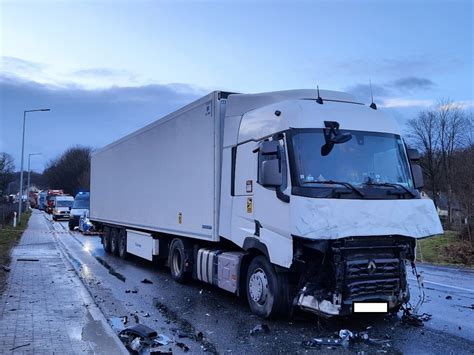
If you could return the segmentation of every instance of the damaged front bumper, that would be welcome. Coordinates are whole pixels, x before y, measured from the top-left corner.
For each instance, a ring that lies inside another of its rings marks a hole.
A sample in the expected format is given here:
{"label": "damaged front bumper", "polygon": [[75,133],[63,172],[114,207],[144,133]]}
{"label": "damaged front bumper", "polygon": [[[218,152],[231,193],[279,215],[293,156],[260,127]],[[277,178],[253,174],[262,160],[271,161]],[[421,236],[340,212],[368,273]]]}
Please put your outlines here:
{"label": "damaged front bumper", "polygon": [[367,238],[359,237],[357,238],[347,238],[340,240],[326,243],[325,248],[319,245],[314,248],[314,243],[302,243],[299,260],[306,264],[300,285],[303,285],[296,297],[295,302],[301,309],[327,317],[348,315],[353,313],[353,302],[380,302],[387,303],[389,311],[396,311],[403,304],[409,301],[409,292],[406,279],[406,260],[412,260],[414,248],[414,243],[411,238],[395,237],[377,237]]}

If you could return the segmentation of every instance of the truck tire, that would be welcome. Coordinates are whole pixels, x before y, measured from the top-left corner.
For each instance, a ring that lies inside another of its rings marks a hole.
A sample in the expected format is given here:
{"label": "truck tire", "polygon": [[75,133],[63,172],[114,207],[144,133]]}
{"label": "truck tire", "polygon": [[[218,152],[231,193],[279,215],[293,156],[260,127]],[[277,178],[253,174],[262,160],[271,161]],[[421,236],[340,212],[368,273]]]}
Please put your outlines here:
{"label": "truck tire", "polygon": [[187,255],[185,247],[183,242],[180,238],[176,238],[172,240],[169,252],[169,265],[171,272],[171,276],[176,282],[183,283],[189,279],[190,273],[185,270],[186,266],[185,265],[187,261]]}
{"label": "truck tire", "polygon": [[125,229],[121,228],[118,234],[118,256],[123,259],[126,259],[128,255],[127,250],[127,242],[126,233]]}
{"label": "truck tire", "polygon": [[119,229],[117,228],[111,228],[110,237],[110,248],[111,254],[118,256],[119,254],[119,246],[118,248],[119,240]]}
{"label": "truck tire", "polygon": [[75,226],[71,223],[71,221],[68,222],[68,227],[70,231],[73,231]]}
{"label": "truck tire", "polygon": [[250,263],[247,274],[246,290],[248,302],[252,313],[264,318],[274,317],[278,315],[287,315],[290,309],[288,280],[286,274],[279,274],[265,256],[259,255],[254,258]]}
{"label": "truck tire", "polygon": [[109,227],[104,227],[103,232],[102,240],[103,246],[105,251],[109,253],[111,250],[111,239],[110,241],[111,228]]}

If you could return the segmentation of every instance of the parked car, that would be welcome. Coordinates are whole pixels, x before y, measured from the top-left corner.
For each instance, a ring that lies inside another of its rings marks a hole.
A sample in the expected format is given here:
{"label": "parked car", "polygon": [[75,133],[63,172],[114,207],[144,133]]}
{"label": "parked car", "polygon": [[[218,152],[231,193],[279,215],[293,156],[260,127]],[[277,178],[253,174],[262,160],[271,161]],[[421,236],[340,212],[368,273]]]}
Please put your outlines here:
{"label": "parked car", "polygon": [[74,203],[71,209],[69,217],[69,229],[72,230],[79,225],[79,220],[82,214],[89,211],[89,201],[90,197],[89,192],[79,192],[74,199]]}
{"label": "parked car", "polygon": [[59,195],[54,197],[54,205],[52,213],[53,220],[58,221],[56,220],[63,219],[69,219],[70,211],[72,207],[74,202],[74,198],[72,196],[66,195]]}

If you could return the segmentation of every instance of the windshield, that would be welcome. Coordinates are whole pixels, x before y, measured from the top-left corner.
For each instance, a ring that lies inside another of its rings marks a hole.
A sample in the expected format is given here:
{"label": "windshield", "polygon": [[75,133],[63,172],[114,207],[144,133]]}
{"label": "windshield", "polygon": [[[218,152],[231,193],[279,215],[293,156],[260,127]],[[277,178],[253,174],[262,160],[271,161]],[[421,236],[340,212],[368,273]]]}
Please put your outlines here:
{"label": "windshield", "polygon": [[400,184],[408,188],[414,188],[402,139],[398,135],[356,131],[344,131],[352,134],[352,139],[347,142],[335,145],[328,155],[324,156],[321,153],[321,147],[326,143],[322,129],[318,130],[297,131],[293,136],[292,141],[299,185],[312,186],[311,181],[327,181],[331,180],[350,183],[355,186],[359,186],[369,183],[377,184],[382,183],[393,183]]}
{"label": "windshield", "polygon": [[83,199],[76,199],[74,202],[73,208],[76,209],[89,209],[89,200]]}
{"label": "windshield", "polygon": [[73,205],[73,201],[67,200],[57,200],[56,203],[56,207],[71,207]]}

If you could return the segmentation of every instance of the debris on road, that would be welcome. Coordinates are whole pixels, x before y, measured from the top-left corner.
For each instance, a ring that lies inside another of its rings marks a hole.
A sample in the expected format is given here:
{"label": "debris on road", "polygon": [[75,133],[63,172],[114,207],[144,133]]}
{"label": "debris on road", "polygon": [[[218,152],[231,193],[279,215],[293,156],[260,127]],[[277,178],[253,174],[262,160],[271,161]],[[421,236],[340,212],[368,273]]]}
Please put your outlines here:
{"label": "debris on road", "polygon": [[341,341],[340,339],[326,338],[315,338],[307,341],[303,341],[302,345],[306,348],[313,348],[321,346],[342,346]]}
{"label": "debris on road", "polygon": [[[165,335],[159,334],[152,329],[142,324],[139,324],[120,331],[119,338],[129,350],[140,353],[146,348],[150,349],[149,353],[170,353],[171,349],[165,352],[158,349],[153,349],[156,347],[170,345],[171,339]],[[178,343],[176,345],[182,348],[186,352],[190,348],[183,343]],[[178,345],[182,344],[182,346]]]}
{"label": "debris on road", "polygon": [[130,293],[132,291],[128,289],[124,291],[126,292],[124,293]]}
{"label": "debris on road", "polygon": [[268,325],[264,324],[259,324],[253,328],[250,332],[250,335],[253,335],[261,332],[268,333],[269,333],[270,329],[269,329]]}
{"label": "debris on road", "polygon": [[334,346],[341,346],[347,348],[350,344],[363,342],[368,344],[377,345],[381,345],[384,347],[390,347],[390,339],[381,339],[371,338],[367,332],[353,332],[347,329],[341,329],[339,332],[339,338],[330,337],[326,338],[314,338],[307,341],[303,341],[302,345],[306,348],[313,348],[323,346],[333,347]]}
{"label": "debris on road", "polygon": [[152,284],[154,283],[150,280],[145,278],[145,279],[142,280],[141,283],[148,284]]}
{"label": "debris on road", "polygon": [[445,299],[450,300],[452,299],[452,296],[451,295],[447,295],[445,298]]}
{"label": "debris on road", "polygon": [[404,308],[403,310],[403,314],[401,319],[402,323],[409,325],[420,327],[424,325],[424,322],[429,321],[432,317],[432,315],[428,313],[424,313],[420,315],[412,313],[410,308]]}
{"label": "debris on road", "polygon": [[2,269],[6,272],[10,272],[11,270],[11,268],[4,265],[2,265]]}
{"label": "debris on road", "polygon": [[154,339],[155,344],[162,345],[160,346],[165,346],[169,344],[171,341],[172,340],[168,337],[162,334],[159,334],[157,339],[156,337],[155,341]]}
{"label": "debris on road", "polygon": [[190,349],[187,345],[181,342],[177,342],[176,345],[177,346],[182,349],[183,349],[184,352],[188,352]]}

